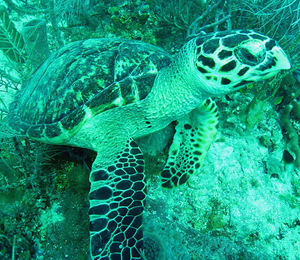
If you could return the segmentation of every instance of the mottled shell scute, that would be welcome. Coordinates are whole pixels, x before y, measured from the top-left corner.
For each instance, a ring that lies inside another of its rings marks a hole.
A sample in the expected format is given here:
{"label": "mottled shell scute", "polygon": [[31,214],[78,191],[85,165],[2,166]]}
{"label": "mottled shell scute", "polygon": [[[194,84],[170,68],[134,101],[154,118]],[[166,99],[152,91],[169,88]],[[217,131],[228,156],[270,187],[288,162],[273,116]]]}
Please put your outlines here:
{"label": "mottled shell scute", "polygon": [[40,125],[36,125],[30,126],[27,132],[28,135],[34,138],[41,138],[45,128],[45,125],[44,125],[38,124]]}
{"label": "mottled shell scute", "polygon": [[30,137],[38,139],[50,139],[60,136],[60,140],[65,139],[77,132],[82,125],[93,116],[106,110],[136,102],[145,98],[150,92],[155,80],[158,71],[164,67],[169,65],[172,59],[168,53],[157,47],[141,42],[122,39],[91,39],[68,44],[50,56],[22,87],[11,107],[10,125],[16,129],[21,129],[22,133]]}

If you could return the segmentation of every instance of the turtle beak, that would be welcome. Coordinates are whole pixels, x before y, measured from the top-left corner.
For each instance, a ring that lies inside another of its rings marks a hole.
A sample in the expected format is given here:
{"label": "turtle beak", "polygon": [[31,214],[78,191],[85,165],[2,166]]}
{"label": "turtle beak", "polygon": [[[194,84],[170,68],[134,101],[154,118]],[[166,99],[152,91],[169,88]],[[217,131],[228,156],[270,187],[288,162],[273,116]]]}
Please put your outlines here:
{"label": "turtle beak", "polygon": [[286,54],[280,46],[274,46],[267,54],[266,61],[262,64],[260,68],[263,73],[261,74],[262,78],[260,79],[267,79],[272,77],[282,70],[288,70],[291,68],[291,64]]}
{"label": "turtle beak", "polygon": [[283,50],[283,49],[278,46],[274,46],[272,50],[274,53],[274,59],[277,60],[276,63],[276,65],[274,69],[283,70],[289,70],[291,68],[291,64],[286,54]]}

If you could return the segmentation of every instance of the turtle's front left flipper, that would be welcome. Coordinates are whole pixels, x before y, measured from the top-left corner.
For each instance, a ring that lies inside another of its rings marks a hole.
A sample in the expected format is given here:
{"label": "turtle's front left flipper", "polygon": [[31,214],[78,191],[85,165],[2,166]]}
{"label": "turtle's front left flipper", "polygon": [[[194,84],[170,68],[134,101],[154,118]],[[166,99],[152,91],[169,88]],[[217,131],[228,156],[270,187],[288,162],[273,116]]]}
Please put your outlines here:
{"label": "turtle's front left flipper", "polygon": [[144,161],[142,152],[133,140],[127,140],[116,154],[110,153],[109,146],[105,146],[106,151],[98,152],[97,157],[93,165],[92,171],[90,176],[91,188],[89,196],[90,202],[90,208],[89,212],[90,218],[90,242],[92,259],[108,260],[113,259],[127,260],[129,259],[136,260],[140,259],[140,253],[143,248],[142,219],[142,213],[145,205],[146,187],[144,171]]}
{"label": "turtle's front left flipper", "polygon": [[179,120],[176,128],[176,132],[173,139],[173,142],[169,150],[168,160],[163,171],[161,173],[162,186],[166,188],[171,188],[185,183],[189,178],[189,176],[199,170],[210,146],[214,140],[217,132],[218,116],[217,107],[214,101],[213,102],[210,98],[206,100],[189,114],[188,114],[183,118]]}

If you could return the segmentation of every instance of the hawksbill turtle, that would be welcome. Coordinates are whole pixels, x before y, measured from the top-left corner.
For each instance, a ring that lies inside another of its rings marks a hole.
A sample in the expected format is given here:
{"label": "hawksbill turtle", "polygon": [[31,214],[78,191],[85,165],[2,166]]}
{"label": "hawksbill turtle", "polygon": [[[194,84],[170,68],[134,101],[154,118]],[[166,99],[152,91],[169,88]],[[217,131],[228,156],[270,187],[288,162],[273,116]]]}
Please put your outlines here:
{"label": "hawksbill turtle", "polygon": [[143,248],[142,215],[145,206],[146,190],[143,153],[135,140],[165,128],[173,121],[177,122],[168,160],[161,174],[162,187],[171,188],[185,183],[191,174],[198,171],[207,151],[215,137],[218,118],[216,105],[211,98],[223,95],[241,88],[249,83],[269,78],[282,70],[290,69],[291,65],[285,53],[275,40],[251,30],[236,30],[227,32],[218,32],[197,37],[186,43],[180,50],[175,58],[160,48],[138,41],[123,39],[90,39],[70,43],[52,54],[22,86],[10,108],[8,119],[9,126],[17,133],[45,143],[86,148],[96,151],[97,155],[90,174],[90,247],[91,259],[112,260],[141,260]]}

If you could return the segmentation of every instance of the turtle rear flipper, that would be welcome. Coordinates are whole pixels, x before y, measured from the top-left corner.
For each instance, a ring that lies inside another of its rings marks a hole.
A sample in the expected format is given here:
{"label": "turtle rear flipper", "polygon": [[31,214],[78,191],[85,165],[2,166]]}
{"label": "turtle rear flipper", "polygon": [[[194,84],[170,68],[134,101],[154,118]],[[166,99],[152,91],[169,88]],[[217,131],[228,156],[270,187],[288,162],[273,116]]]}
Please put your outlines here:
{"label": "turtle rear flipper", "polygon": [[[143,247],[142,220],[142,214],[145,204],[146,188],[144,170],[144,161],[142,153],[136,143],[132,140],[128,140],[123,146],[121,150],[116,154],[112,160],[108,156],[103,157],[103,153],[98,152],[90,177],[91,187],[89,196],[90,202],[90,208],[89,212],[90,218],[90,243],[92,259],[94,260],[99,259],[103,260],[116,259],[125,260],[129,259],[136,260],[140,259],[140,253]],[[106,155],[110,153],[106,151],[110,147],[105,146]]]}
{"label": "turtle rear flipper", "polygon": [[176,128],[176,132],[173,139],[173,142],[169,150],[169,155],[168,160],[163,171],[161,172],[162,186],[166,188],[171,188],[183,184],[188,180],[190,175],[196,172],[200,168],[208,150],[212,142],[214,141],[217,131],[218,118],[217,107],[214,101],[207,99],[189,114],[179,120]]}

